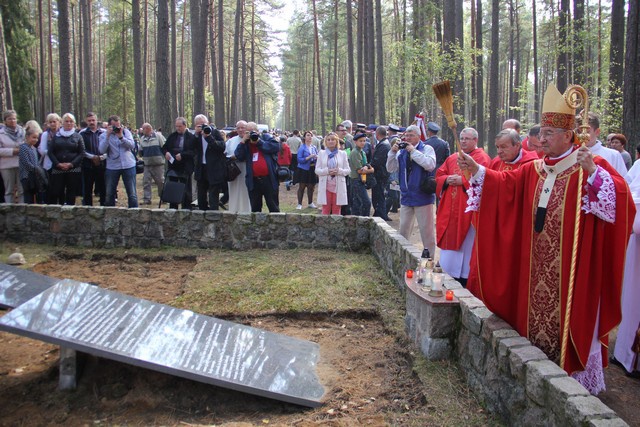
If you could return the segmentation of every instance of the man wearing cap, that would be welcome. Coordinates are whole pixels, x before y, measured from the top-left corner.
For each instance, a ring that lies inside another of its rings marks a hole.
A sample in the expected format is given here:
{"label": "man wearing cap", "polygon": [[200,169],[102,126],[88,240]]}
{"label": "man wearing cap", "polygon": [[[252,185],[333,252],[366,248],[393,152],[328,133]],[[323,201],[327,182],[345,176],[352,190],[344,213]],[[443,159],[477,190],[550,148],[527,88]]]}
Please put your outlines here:
{"label": "man wearing cap", "polygon": [[[471,226],[472,216],[465,213],[467,205],[467,190],[469,186],[468,182],[457,163],[459,153],[455,153],[447,158],[436,174],[436,194],[440,198],[436,218],[437,245],[440,249],[440,263],[444,271],[465,286],[469,274],[470,262],[475,234],[475,228]],[[478,132],[472,128],[464,128],[460,134],[460,146],[462,151],[475,159],[477,163],[488,166],[491,160],[484,150],[477,147],[478,139]]]}
{"label": "man wearing cap", "polygon": [[398,133],[400,132],[400,128],[397,125],[393,124],[389,124],[387,127],[388,142],[389,140],[390,145],[393,145],[395,140],[399,137]]}
{"label": "man wearing cap", "polygon": [[429,172],[433,171],[436,165],[436,158],[435,153],[431,147],[422,142],[420,137],[421,133],[419,126],[413,125],[407,128],[404,135],[407,145],[401,148],[400,144],[395,144],[388,153],[386,167],[390,173],[398,171],[401,195],[400,222],[400,234],[408,239],[412,233],[414,218],[417,220],[424,249],[423,256],[432,255],[435,251],[434,224],[434,207],[435,195],[426,193],[421,190],[421,183]]}
{"label": "man wearing cap", "polygon": [[490,170],[505,171],[517,169],[525,163],[538,159],[537,153],[533,151],[526,151],[523,149],[519,134],[514,129],[504,129],[495,137],[495,143],[498,155],[492,160],[489,166]]}
{"label": "man wearing cap", "polygon": [[437,135],[441,128],[434,122],[427,122],[427,136],[426,143],[432,147],[436,155],[436,171],[444,162],[449,156],[450,152],[448,143],[441,139]]}
{"label": "man wearing cap", "polygon": [[[587,146],[577,148],[578,141],[575,132],[575,113],[555,86],[550,85],[544,96],[540,140],[546,157],[525,164],[515,171],[497,172],[478,165],[471,156],[463,155],[459,160],[459,167],[471,174],[468,210],[476,212],[474,219],[478,231],[476,240],[478,272],[470,277],[469,289],[484,302],[489,309],[506,321],[594,394],[605,389],[602,366],[607,364],[608,333],[621,321],[621,290],[625,252],[636,209],[626,182],[604,159],[593,155]],[[570,282],[572,258],[575,262],[575,280]],[[573,257],[573,248],[578,248],[577,257]],[[576,228],[576,215],[580,226]]]}

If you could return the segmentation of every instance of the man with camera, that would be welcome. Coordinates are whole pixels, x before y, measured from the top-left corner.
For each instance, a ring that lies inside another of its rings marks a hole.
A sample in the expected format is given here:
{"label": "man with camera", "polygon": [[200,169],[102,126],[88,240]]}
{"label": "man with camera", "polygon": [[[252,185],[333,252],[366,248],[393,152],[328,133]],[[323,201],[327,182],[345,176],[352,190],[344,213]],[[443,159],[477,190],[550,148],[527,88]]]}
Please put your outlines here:
{"label": "man with camera", "polygon": [[[196,143],[196,137],[187,130],[187,120],[183,117],[178,117],[175,122],[175,130],[168,138],[162,150],[168,163],[168,170],[176,173],[185,183],[185,188],[181,204],[183,209],[191,209],[192,195],[192,183],[191,178],[194,168],[194,147]],[[179,205],[171,203],[169,208],[177,209]]]}
{"label": "man with camera", "polygon": [[248,122],[247,131],[234,153],[238,161],[247,163],[245,181],[248,189],[252,212],[261,212],[264,199],[270,212],[279,212],[278,201],[277,197],[279,184],[277,176],[277,155],[279,151],[279,144],[270,134],[266,133],[259,135],[256,122]]}
{"label": "man with camera", "polygon": [[400,223],[400,234],[408,239],[412,233],[414,218],[417,220],[424,249],[422,257],[433,256],[435,252],[435,234],[434,213],[435,193],[428,194],[420,187],[423,181],[436,166],[436,154],[432,147],[421,141],[420,136],[420,128],[414,124],[407,128],[401,141],[394,145],[388,152],[386,167],[389,173],[398,172],[401,196]]}
{"label": "man with camera", "polygon": [[107,130],[99,136],[99,153],[107,155],[106,163],[105,180],[106,191],[105,206],[115,206],[115,199],[118,182],[121,176],[127,195],[129,208],[138,208],[138,203],[136,189],[136,159],[134,153],[136,146],[131,132],[122,125],[118,116],[114,115],[109,117]]}
{"label": "man with camera", "polygon": [[201,210],[219,210],[219,196],[227,185],[226,163],[225,148],[226,146],[223,138],[219,131],[213,126],[209,125],[208,119],[205,115],[199,114],[194,118],[195,132],[195,178],[197,182],[197,192],[198,208]]}

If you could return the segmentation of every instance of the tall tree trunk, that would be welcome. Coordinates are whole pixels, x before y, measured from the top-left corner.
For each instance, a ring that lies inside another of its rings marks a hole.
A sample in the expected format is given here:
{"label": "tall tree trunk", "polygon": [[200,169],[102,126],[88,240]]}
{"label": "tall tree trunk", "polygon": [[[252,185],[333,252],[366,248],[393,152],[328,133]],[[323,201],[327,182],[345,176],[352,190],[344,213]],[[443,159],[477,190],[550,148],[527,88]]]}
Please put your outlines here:
{"label": "tall tree trunk", "polygon": [[207,46],[207,35],[206,24],[208,20],[208,0],[190,0],[190,11],[192,50],[192,69],[193,91],[193,116],[206,112],[204,95],[205,93],[205,66]]}
{"label": "tall tree trunk", "polygon": [[[500,15],[499,10],[500,4],[500,0],[492,0],[491,55],[489,93],[489,117],[491,117],[489,131],[489,140],[499,132],[501,116],[499,94],[500,94],[499,79],[499,32],[500,24],[499,19]],[[488,143],[489,154],[492,158],[497,154],[496,149],[494,144]]]}
{"label": "tall tree trunk", "polygon": [[[610,58],[609,75],[609,105],[620,105],[622,101],[623,67],[624,55],[624,33],[625,23],[624,12],[625,0],[612,0],[611,21]],[[627,61],[627,67],[631,65]]]}
{"label": "tall tree trunk", "polygon": [[157,113],[156,122],[156,126],[162,129],[165,135],[170,135],[172,127],[171,104],[170,100],[171,96],[171,92],[169,58],[169,15],[168,0],[158,0],[157,7],[156,64],[156,77],[155,94]]}
{"label": "tall tree trunk", "polygon": [[250,41],[251,45],[250,52],[251,57],[250,62],[250,98],[251,106],[250,115],[254,120],[258,120],[256,113],[256,103],[257,101],[256,96],[255,73],[255,37],[255,0],[251,0],[251,37]]}
{"label": "tall tree trunk", "polygon": [[325,109],[322,77],[321,72],[319,39],[318,26],[318,20],[316,4],[316,0],[312,0],[313,9],[314,29],[314,37],[315,53],[318,77],[319,96],[320,112],[321,134],[324,135],[326,134],[325,118]]}
{"label": "tall tree trunk", "polygon": [[126,81],[127,71],[127,36],[126,13],[126,9],[123,4],[122,11],[122,25],[121,38],[122,44],[121,48],[122,60],[122,72],[121,76],[122,88],[122,98],[123,104],[122,111],[122,123],[129,123],[128,106],[128,98]]}
{"label": "tall tree trunk", "polygon": [[69,21],[69,4],[68,0],[58,0],[58,39],[59,43],[60,91],[61,113],[71,112],[74,110],[73,105],[72,89],[70,40]]}
{"label": "tall tree trunk", "polygon": [[[44,37],[43,10],[43,0],[38,0],[37,4],[38,10],[39,53],[39,72],[40,76],[39,81],[39,90],[40,94],[39,101],[39,107],[40,111],[38,118],[41,123],[44,123],[46,116],[46,101],[47,97],[45,79],[45,64],[46,60],[44,47],[46,42]],[[6,58],[6,52],[1,47],[0,54],[1,58]],[[0,32],[0,37],[2,37],[4,33]],[[5,61],[5,59],[0,59],[0,61]]]}
{"label": "tall tree trunk", "polygon": [[178,79],[177,42],[177,21],[176,17],[178,13],[176,9],[176,0],[169,0],[169,10],[174,11],[170,14],[171,28],[171,32],[170,75],[170,95],[169,102],[170,116],[174,119],[178,117]]}
{"label": "tall tree trunk", "polygon": [[92,23],[91,0],[81,0],[80,4],[82,17],[83,30],[82,45],[84,66],[83,67],[83,90],[86,97],[86,107],[87,111],[92,111],[94,107],[93,94],[93,77],[92,70],[93,64],[92,53]]}
{"label": "tall tree trunk", "polygon": [[337,86],[338,64],[338,43],[339,21],[339,11],[338,6],[339,2],[338,0],[334,0],[334,49],[333,82],[333,88],[331,92],[331,99],[332,119],[332,123],[335,127],[337,120],[337,112],[338,108],[337,101]]}
{"label": "tall tree trunk", "polygon": [[384,68],[383,51],[384,53],[383,44],[382,21],[382,10],[381,0],[376,0],[376,40],[377,78],[378,88],[377,92],[378,100],[378,110],[379,124],[387,125],[385,106]]}
{"label": "tall tree trunk", "polygon": [[78,62],[76,56],[77,52],[76,35],[76,23],[75,6],[73,2],[70,4],[71,8],[71,14],[70,18],[71,26],[71,53],[72,51],[71,59],[72,81],[72,96],[74,108],[74,113],[78,116],[78,111],[75,110],[75,108],[81,108],[82,104],[78,98],[78,79],[77,70]]}
{"label": "tall tree trunk", "polygon": [[2,12],[0,9],[0,111],[4,111],[9,109],[13,109],[11,86],[5,41],[4,32],[4,28],[2,18]]}
{"label": "tall tree trunk", "polygon": [[[220,98],[218,82],[218,69],[217,65],[215,35],[216,25],[215,20],[216,14],[212,13],[210,23],[208,26],[209,43],[211,58],[210,65],[211,63],[211,85],[215,111],[214,116],[210,118],[211,122],[216,124],[219,127],[224,127],[224,123],[218,115],[218,103],[221,101]],[[209,5],[213,13],[213,3]],[[222,38],[222,35],[218,36]]]}
{"label": "tall tree trunk", "polygon": [[232,78],[231,97],[229,116],[232,122],[235,123],[238,119],[237,111],[238,93],[239,58],[240,51],[241,23],[242,14],[245,12],[243,10],[244,0],[236,0],[235,24],[234,31],[233,56],[233,61],[231,65]]}
{"label": "tall tree trunk", "polygon": [[623,122],[622,133],[628,137],[630,143],[626,150],[631,152],[635,152],[634,148],[640,143],[640,4],[636,1],[630,1],[627,21],[626,44],[623,94]]}
{"label": "tall tree trunk", "polygon": [[224,126],[226,123],[225,110],[225,97],[224,60],[224,0],[218,0],[218,16],[217,20],[218,32],[218,56],[217,60],[218,72],[218,81],[213,83],[218,85],[218,93],[219,99],[216,99],[215,108],[215,113],[217,122],[220,126]]}
{"label": "tall tree trunk", "polygon": [[567,87],[568,83],[568,79],[569,63],[568,58],[569,34],[569,0],[560,0],[561,7],[559,13],[559,37],[558,48],[560,49],[557,61],[557,87],[560,92],[563,93]]}
{"label": "tall tree trunk", "polygon": [[186,13],[187,7],[186,2],[183,5],[183,16],[181,28],[180,60],[180,82],[178,96],[179,96],[178,111],[178,115],[185,116],[185,78],[184,55],[185,51]]}
{"label": "tall tree trunk", "polygon": [[140,0],[132,0],[132,30],[133,52],[134,89],[135,103],[135,128],[140,127],[146,120],[144,114],[144,101],[142,75],[143,75],[142,68],[141,30],[140,25]]}
{"label": "tall tree trunk", "polygon": [[578,84],[586,85],[585,41],[584,26],[585,15],[584,12],[584,0],[573,0],[573,35],[572,39],[573,43],[573,77],[572,81]]}
{"label": "tall tree trunk", "polygon": [[485,123],[486,124],[484,109],[484,91],[483,68],[483,56],[482,52],[483,48],[483,27],[482,0],[477,0],[475,38],[478,55],[476,55],[476,65],[477,67],[475,72],[476,84],[476,129],[479,135],[479,145],[483,147],[486,140]]}
{"label": "tall tree trunk", "polygon": [[[143,110],[145,121],[150,121],[151,119],[149,108],[148,83],[148,74],[149,42],[148,37],[149,33],[148,26],[148,0],[144,0],[143,7],[143,27],[142,34],[143,32],[142,49],[142,77],[143,99]],[[175,10],[173,14],[175,16]]]}
{"label": "tall tree trunk", "polygon": [[365,50],[364,34],[365,30],[364,25],[364,16],[365,0],[358,0],[357,31],[357,45],[355,53],[357,56],[357,87],[356,110],[356,115],[355,119],[359,120],[363,120],[365,116],[365,108],[364,101],[365,103],[364,88],[365,81],[364,68],[364,48]]}
{"label": "tall tree trunk", "polygon": [[355,73],[353,57],[355,50],[354,51],[353,39],[352,6],[352,0],[346,0],[346,15],[347,37],[347,56],[349,85],[348,89],[349,95],[349,116],[354,120],[356,116],[356,88]]}
{"label": "tall tree trunk", "polygon": [[52,23],[54,20],[52,8],[51,0],[48,0],[48,54],[49,76],[49,112],[55,112],[54,82],[53,60],[52,37]]}
{"label": "tall tree trunk", "polygon": [[538,44],[537,35],[537,21],[536,0],[532,0],[532,27],[533,39],[532,44],[533,66],[533,72],[534,94],[533,101],[534,103],[533,108],[535,115],[534,122],[538,123],[540,119],[540,91],[538,73],[538,57],[537,48]]}
{"label": "tall tree trunk", "polygon": [[369,89],[365,92],[369,95],[366,99],[367,103],[367,119],[368,123],[375,123],[376,109],[376,99],[377,95],[376,86],[376,82],[375,41],[374,3],[370,1],[367,2],[366,35],[366,53],[365,58],[368,65],[368,72],[366,75]]}

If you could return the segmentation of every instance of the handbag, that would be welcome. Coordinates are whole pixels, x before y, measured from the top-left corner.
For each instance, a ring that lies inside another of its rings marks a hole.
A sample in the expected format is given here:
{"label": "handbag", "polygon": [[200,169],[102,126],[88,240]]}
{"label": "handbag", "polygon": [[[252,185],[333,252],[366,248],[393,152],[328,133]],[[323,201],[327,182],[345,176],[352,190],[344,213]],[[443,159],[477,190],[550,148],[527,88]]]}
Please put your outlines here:
{"label": "handbag", "polygon": [[434,177],[430,174],[426,174],[422,179],[420,185],[420,190],[425,193],[430,195],[431,194],[435,194],[436,190],[436,181]]}
{"label": "handbag", "polygon": [[241,173],[240,169],[234,160],[230,159],[227,159],[226,165],[227,173],[227,181],[231,182],[235,180]]}
{"label": "handbag", "polygon": [[365,188],[367,189],[371,189],[377,185],[377,181],[374,175],[372,174],[368,174],[366,175],[367,177],[365,183]]}
{"label": "handbag", "polygon": [[41,166],[37,165],[33,170],[28,173],[27,184],[28,187],[27,190],[33,193],[41,193],[46,191],[48,187],[48,177],[47,173]]}
{"label": "handbag", "polygon": [[136,162],[136,174],[140,174],[144,172],[144,160],[141,159],[137,159]]}
{"label": "handbag", "polygon": [[288,166],[278,166],[277,171],[277,175],[279,182],[283,182],[287,181],[291,179],[291,172]]}

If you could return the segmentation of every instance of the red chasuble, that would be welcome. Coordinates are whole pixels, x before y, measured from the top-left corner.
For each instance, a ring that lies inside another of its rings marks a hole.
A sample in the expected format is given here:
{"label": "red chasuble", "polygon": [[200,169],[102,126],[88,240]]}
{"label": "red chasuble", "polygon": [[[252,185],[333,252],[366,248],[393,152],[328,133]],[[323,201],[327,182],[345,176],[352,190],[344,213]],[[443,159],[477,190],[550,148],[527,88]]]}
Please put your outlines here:
{"label": "red chasuble", "polygon": [[[464,186],[448,186],[444,190],[446,178],[450,175],[464,175],[457,164],[458,154],[454,153],[447,158],[437,171],[436,176],[436,193],[440,198],[436,218],[437,246],[442,249],[451,250],[459,250],[467,234],[471,223],[472,215],[465,212],[468,197],[466,191],[470,185],[463,178]],[[488,166],[491,160],[482,148],[477,148],[468,154],[480,165]]]}
{"label": "red chasuble", "polygon": [[[525,164],[515,171],[506,172],[486,171],[479,211],[473,217],[477,231],[475,245],[478,269],[470,272],[469,289],[484,302],[489,309],[512,325],[518,332],[544,351],[552,361],[560,362],[561,342],[566,313],[578,189],[579,166],[575,164],[558,175],[552,190],[542,231],[534,232],[535,214],[546,173],[542,168],[542,159]],[[569,373],[584,370],[589,355],[599,306],[600,312],[598,328],[605,367],[607,363],[608,334],[621,320],[621,290],[625,253],[635,214],[635,208],[627,184],[607,162],[596,155],[594,162],[609,172],[615,184],[616,194],[616,217],[613,225],[581,210],[576,278],[572,299],[568,346],[563,369]],[[581,197],[585,195],[587,174],[583,173]]]}
{"label": "red chasuble", "polygon": [[527,151],[523,149],[521,151],[522,157],[515,163],[507,163],[503,161],[498,157],[494,158],[489,165],[489,169],[500,171],[507,171],[516,169],[520,167],[524,164],[530,162],[539,158],[535,151]]}

